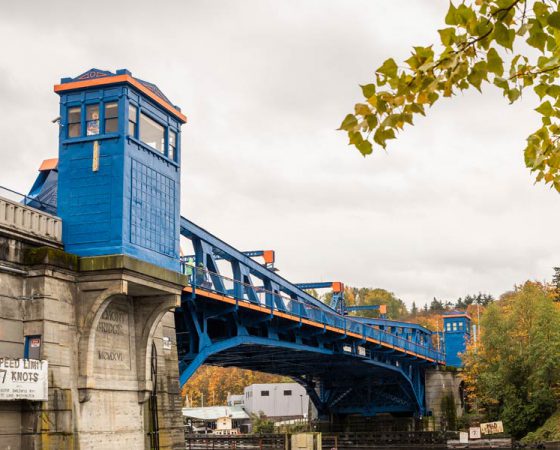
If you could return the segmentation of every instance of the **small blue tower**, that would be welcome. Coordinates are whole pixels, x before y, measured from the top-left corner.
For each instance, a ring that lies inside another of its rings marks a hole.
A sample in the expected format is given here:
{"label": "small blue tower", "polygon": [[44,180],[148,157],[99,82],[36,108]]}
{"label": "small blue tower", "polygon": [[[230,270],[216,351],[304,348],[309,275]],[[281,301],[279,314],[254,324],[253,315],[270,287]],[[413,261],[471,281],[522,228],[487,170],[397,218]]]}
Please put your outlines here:
{"label": "small blue tower", "polygon": [[443,335],[446,357],[446,365],[454,367],[462,367],[463,363],[459,355],[465,352],[467,344],[471,337],[471,317],[464,311],[452,311],[443,315]]}
{"label": "small blue tower", "polygon": [[54,89],[60,96],[60,121],[57,213],[63,220],[63,241],[67,252],[83,256],[125,254],[171,270],[179,270],[180,175],[181,153],[180,125],[186,122],[186,118],[155,85],[134,77],[128,70],[107,71],[92,69],[75,78],[64,78]]}

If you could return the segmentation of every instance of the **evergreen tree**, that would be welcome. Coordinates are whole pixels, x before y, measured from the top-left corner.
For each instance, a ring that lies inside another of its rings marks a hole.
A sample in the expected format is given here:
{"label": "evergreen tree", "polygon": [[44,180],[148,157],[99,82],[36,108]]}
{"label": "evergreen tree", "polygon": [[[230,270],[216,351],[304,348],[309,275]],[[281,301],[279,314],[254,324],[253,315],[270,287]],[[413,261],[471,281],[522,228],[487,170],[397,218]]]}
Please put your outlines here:
{"label": "evergreen tree", "polygon": [[434,297],[430,305],[430,309],[429,307],[430,312],[441,312],[445,310],[443,303],[436,298]]}

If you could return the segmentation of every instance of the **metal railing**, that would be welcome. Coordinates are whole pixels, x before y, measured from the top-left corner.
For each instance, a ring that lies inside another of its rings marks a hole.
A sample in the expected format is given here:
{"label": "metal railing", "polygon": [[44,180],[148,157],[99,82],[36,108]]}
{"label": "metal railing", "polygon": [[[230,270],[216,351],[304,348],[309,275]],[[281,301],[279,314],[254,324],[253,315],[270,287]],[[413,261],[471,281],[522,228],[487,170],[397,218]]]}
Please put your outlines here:
{"label": "metal railing", "polygon": [[0,225],[13,229],[25,234],[29,234],[35,237],[57,242],[59,245],[62,241],[62,222],[60,218],[36,208],[32,205],[38,206],[43,203],[4,187],[0,187]]}
{"label": "metal railing", "polygon": [[[196,267],[182,262],[181,267],[183,274],[187,275],[190,285],[195,288],[217,293],[235,300],[236,304],[242,303],[256,305],[268,309],[270,313],[279,312],[292,316],[299,321],[308,320],[327,326],[360,336],[364,342],[369,338],[381,343],[381,345],[406,352],[410,352],[422,357],[431,359],[437,362],[444,362],[443,354],[432,347],[409,340],[388,332],[360,322],[349,317],[332,312],[281,294],[267,290],[262,287],[250,285],[210,271],[203,267]],[[349,351],[357,356],[369,357],[368,351],[353,348]],[[224,289],[219,289],[216,285],[221,283]]]}
{"label": "metal railing", "polygon": [[52,215],[56,215],[57,211],[56,206],[34,198],[24,194],[18,192],[3,186],[0,186],[0,196],[13,201],[33,208],[38,209]]}

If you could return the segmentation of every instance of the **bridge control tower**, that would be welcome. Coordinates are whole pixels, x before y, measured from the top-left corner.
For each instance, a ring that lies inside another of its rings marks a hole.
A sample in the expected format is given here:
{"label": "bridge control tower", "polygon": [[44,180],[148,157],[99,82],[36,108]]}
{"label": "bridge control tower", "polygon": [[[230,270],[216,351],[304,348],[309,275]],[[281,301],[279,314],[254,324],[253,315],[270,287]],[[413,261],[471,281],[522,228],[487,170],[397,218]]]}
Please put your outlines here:
{"label": "bridge control tower", "polygon": [[452,311],[443,315],[443,336],[446,356],[445,360],[447,366],[455,367],[459,368],[464,366],[461,359],[460,355],[465,352],[467,344],[470,340],[471,336],[471,319],[466,311]]}
{"label": "bridge control tower", "polygon": [[58,177],[58,214],[63,220],[63,241],[67,252],[81,256],[90,256],[123,254],[175,271],[179,271],[179,249],[181,136],[180,127],[187,119],[155,85],[134,77],[128,70],[107,71],[91,69],[75,78],[63,78],[54,90],[60,95],[60,123]]}

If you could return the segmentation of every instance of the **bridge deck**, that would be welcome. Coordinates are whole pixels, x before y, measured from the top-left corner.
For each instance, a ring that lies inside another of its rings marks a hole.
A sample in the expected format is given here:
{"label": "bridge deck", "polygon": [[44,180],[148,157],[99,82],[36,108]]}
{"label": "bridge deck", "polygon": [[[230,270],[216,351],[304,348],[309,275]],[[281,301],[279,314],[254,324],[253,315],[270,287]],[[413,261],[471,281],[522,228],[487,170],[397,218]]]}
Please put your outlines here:
{"label": "bridge deck", "polygon": [[[184,288],[185,292],[204,297],[240,308],[251,310],[267,315],[299,323],[304,325],[350,337],[380,346],[434,363],[443,364],[445,359],[442,354],[431,347],[418,344],[390,333],[338,314],[325,311],[307,304],[282,297],[283,303],[271,302],[267,305],[266,300],[258,303],[221,294],[209,289],[191,286]],[[278,305],[285,305],[286,301],[290,302],[284,308]],[[266,295],[266,291],[261,289],[259,292]],[[299,307],[294,307],[295,302]],[[392,321],[386,321],[389,325]],[[277,298],[279,294],[274,294]]]}

